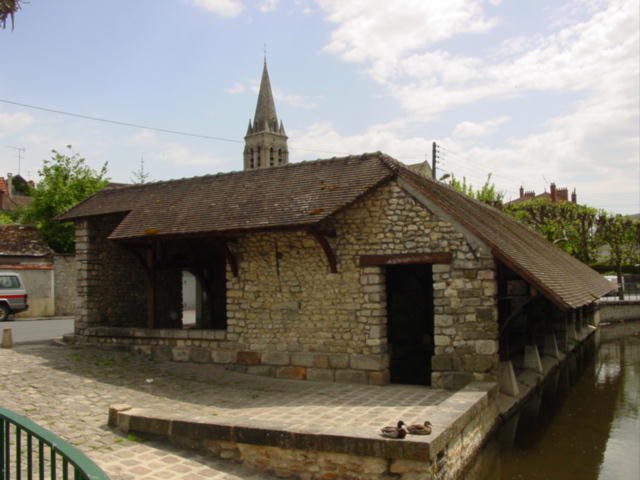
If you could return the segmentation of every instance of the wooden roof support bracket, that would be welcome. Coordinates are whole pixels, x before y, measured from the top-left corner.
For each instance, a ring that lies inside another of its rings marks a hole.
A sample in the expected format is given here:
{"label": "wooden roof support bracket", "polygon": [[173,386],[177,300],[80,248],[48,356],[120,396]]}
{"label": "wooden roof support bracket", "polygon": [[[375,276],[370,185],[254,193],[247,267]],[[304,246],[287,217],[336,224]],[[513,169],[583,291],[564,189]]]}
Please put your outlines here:
{"label": "wooden roof support bracket", "polygon": [[414,253],[402,254],[380,255],[360,255],[360,267],[395,265],[420,264],[450,264],[452,261],[452,254],[449,252],[435,252],[433,253]]}
{"label": "wooden roof support bracket", "polygon": [[238,276],[238,266],[237,259],[235,255],[229,247],[228,243],[226,241],[223,245],[223,250],[227,261],[231,269],[233,275],[236,279]]}
{"label": "wooden roof support bracket", "polygon": [[335,253],[334,253],[332,248],[327,239],[327,234],[314,229],[311,229],[307,232],[314,237],[314,238],[322,248],[328,261],[331,273],[337,273],[337,265]]}

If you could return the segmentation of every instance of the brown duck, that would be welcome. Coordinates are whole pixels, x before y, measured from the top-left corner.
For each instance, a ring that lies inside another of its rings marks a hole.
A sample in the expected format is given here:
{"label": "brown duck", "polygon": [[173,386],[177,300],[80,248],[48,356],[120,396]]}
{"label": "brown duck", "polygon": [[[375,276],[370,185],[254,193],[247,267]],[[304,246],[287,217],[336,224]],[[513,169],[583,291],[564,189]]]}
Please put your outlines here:
{"label": "brown duck", "polygon": [[416,435],[427,435],[431,434],[432,430],[432,425],[429,421],[425,421],[424,424],[414,424],[406,426],[406,429],[409,434]]}
{"label": "brown duck", "polygon": [[397,439],[401,439],[405,438],[407,434],[407,430],[404,423],[401,419],[397,424],[397,426],[386,426],[381,429],[381,433],[384,437]]}

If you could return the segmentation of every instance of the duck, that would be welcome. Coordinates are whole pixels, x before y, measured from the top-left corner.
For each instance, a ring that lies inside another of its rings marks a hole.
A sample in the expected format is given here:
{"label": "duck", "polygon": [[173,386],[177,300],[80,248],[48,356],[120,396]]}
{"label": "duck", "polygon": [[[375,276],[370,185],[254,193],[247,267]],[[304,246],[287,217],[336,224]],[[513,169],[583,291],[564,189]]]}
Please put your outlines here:
{"label": "duck", "polygon": [[405,438],[407,434],[407,430],[403,421],[401,420],[397,422],[397,426],[386,426],[381,429],[381,434],[385,437],[397,439],[401,439]]}
{"label": "duck", "polygon": [[429,421],[425,421],[424,424],[412,424],[406,427],[407,433],[414,435],[427,435],[431,434],[432,430],[432,425]]}

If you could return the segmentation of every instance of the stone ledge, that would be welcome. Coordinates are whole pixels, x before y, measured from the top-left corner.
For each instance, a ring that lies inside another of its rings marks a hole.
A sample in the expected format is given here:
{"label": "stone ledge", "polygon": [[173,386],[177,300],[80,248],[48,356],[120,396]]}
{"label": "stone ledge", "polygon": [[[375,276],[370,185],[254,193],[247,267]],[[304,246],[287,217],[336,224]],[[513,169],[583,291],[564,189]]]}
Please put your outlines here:
{"label": "stone ledge", "polygon": [[209,340],[226,340],[226,330],[220,330],[181,329],[155,329],[132,327],[110,327],[102,326],[100,327],[87,327],[83,330],[83,334],[87,336],[100,337],[134,338],[149,339],[176,339]]}
{"label": "stone ledge", "polygon": [[149,410],[119,405],[112,406],[109,411],[109,425],[125,433],[132,432],[159,436],[183,444],[211,440],[298,450],[337,453],[367,457],[412,460],[423,462],[433,462],[439,452],[444,451],[450,442],[461,435],[464,429],[480,415],[491,410],[496,401],[498,391],[496,383],[476,383],[469,385],[437,405],[437,420],[432,435],[428,437],[408,437],[403,440],[384,439],[369,429],[332,429],[330,434],[320,426],[314,431],[293,428],[288,430],[281,429],[263,421],[253,421],[249,424],[233,423],[229,420],[216,418],[215,423],[198,418],[190,419],[163,415]]}
{"label": "stone ledge", "polygon": [[109,408],[109,425],[125,433],[148,434],[182,442],[186,440],[214,440],[281,448],[319,451],[371,457],[411,459],[428,462],[431,456],[429,442],[417,440],[396,440],[380,438],[369,438],[345,431],[338,434],[314,433],[280,430],[263,426],[233,425],[223,421],[212,423],[158,416],[150,411],[137,408],[122,409],[120,405]]}

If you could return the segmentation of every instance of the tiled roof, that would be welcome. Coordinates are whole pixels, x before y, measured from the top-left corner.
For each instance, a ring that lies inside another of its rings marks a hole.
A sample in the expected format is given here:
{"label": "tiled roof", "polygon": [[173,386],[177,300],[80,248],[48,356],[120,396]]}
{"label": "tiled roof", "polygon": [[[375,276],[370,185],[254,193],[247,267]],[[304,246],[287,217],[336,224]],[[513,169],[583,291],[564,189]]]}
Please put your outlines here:
{"label": "tiled roof", "polygon": [[614,286],[595,271],[548,241],[540,235],[517,222],[500,211],[457,192],[450,187],[441,183],[415,174],[407,169],[400,168],[400,176],[450,215],[490,247],[494,256],[519,275],[557,305],[567,309],[572,309],[587,305],[612,290]]}
{"label": "tiled roof", "polygon": [[42,257],[50,255],[54,252],[45,244],[35,226],[15,225],[4,225],[0,227],[0,256],[21,256]]}
{"label": "tiled roof", "polygon": [[441,183],[415,173],[386,155],[376,153],[293,164],[285,166],[154,183],[101,191],[59,217],[63,221],[116,212],[128,213],[111,235],[111,239],[128,239],[144,237],[148,235],[221,234],[271,228],[301,227],[316,224],[346,206],[384,182],[398,176],[433,202],[490,247],[494,256],[534,286],[557,305],[569,309],[589,304],[612,289],[612,285],[597,273],[532,231],[495,209],[459,193]]}
{"label": "tiled roof", "polygon": [[367,154],[355,156],[299,163],[276,167],[147,184],[101,191],[59,217],[60,220],[71,220],[91,216],[116,212],[130,212],[111,235],[112,240],[142,237],[150,234],[163,235],[197,234],[201,233],[218,234],[260,229],[277,228],[316,224],[355,200],[381,182],[393,177],[393,171],[386,166],[379,154]]}

